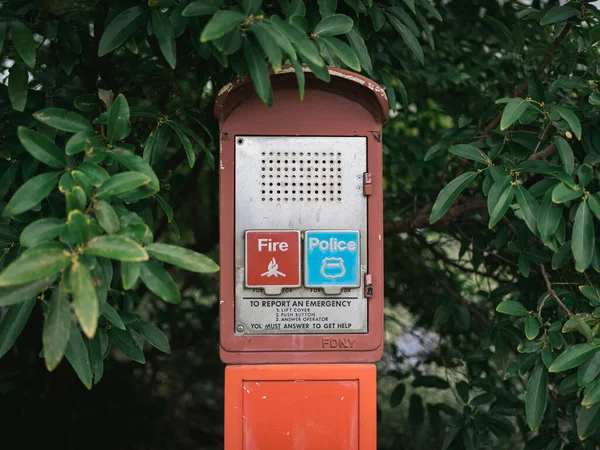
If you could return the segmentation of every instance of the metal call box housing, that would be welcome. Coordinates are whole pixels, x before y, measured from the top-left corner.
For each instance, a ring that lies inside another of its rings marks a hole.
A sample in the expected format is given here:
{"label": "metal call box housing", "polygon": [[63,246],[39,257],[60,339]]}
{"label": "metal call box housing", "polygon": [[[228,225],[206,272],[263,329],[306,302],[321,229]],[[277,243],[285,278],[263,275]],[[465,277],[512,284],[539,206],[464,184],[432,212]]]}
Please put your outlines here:
{"label": "metal call box housing", "polygon": [[330,83],[321,82],[306,68],[305,98],[300,100],[294,69],[286,68],[271,77],[274,96],[273,106],[269,108],[259,100],[249,79],[237,80],[223,88],[217,98],[215,113],[220,122],[220,330],[221,360],[232,364],[340,362],[372,362],[381,358],[383,341],[383,238],[382,215],[382,124],[387,116],[388,105],[384,90],[369,79],[341,69],[329,68]]}

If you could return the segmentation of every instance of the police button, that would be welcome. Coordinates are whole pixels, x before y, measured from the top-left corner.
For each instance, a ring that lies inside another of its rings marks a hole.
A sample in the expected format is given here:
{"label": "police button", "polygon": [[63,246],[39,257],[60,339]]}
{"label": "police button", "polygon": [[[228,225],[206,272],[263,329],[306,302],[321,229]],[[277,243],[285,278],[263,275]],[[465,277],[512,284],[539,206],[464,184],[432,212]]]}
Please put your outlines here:
{"label": "police button", "polygon": [[326,294],[339,294],[342,288],[360,287],[360,236],[358,230],[310,230],[305,232],[304,247],[304,286],[311,288],[322,288]]}

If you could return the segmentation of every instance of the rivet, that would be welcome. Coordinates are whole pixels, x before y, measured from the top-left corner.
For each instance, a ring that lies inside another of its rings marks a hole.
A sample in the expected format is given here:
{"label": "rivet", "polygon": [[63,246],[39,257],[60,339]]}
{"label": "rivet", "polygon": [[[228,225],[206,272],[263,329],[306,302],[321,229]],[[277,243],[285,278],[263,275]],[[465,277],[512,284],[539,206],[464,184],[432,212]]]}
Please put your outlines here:
{"label": "rivet", "polygon": [[236,328],[237,332],[242,332],[244,331],[244,327],[242,325],[238,325]]}

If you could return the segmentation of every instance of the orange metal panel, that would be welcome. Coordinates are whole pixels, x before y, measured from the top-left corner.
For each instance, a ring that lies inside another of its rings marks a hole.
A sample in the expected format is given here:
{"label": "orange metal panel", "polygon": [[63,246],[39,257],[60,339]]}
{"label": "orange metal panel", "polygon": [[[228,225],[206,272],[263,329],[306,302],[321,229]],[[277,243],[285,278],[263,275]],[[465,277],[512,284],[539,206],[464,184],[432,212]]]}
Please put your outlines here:
{"label": "orange metal panel", "polygon": [[227,366],[225,373],[225,450],[376,450],[376,370],[373,364],[303,364],[299,365],[275,365]]}

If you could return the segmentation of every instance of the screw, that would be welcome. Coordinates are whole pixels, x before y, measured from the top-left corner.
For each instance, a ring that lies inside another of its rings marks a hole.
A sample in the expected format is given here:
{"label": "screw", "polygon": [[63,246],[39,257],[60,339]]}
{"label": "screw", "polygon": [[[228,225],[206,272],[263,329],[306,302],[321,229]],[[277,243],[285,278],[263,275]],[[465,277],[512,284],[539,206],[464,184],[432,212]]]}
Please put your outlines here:
{"label": "screw", "polygon": [[357,186],[357,190],[360,191],[362,190],[362,187],[361,186]]}
{"label": "screw", "polygon": [[238,325],[236,328],[237,331],[240,332],[240,333],[244,331],[244,327],[242,325]]}
{"label": "screw", "polygon": [[242,138],[238,138],[237,140],[237,144],[240,145],[242,145],[244,143],[244,139]]}

